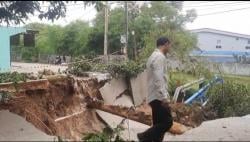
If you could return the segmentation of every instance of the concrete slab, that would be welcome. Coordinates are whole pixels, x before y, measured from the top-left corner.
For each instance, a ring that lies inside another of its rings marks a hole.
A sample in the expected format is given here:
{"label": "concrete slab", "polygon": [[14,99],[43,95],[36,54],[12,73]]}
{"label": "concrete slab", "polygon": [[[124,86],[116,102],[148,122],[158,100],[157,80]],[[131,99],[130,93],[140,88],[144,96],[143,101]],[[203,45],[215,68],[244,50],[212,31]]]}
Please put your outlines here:
{"label": "concrete slab", "polygon": [[111,75],[108,73],[93,72],[86,72],[86,75],[87,73],[89,77],[92,78],[96,78],[98,82],[105,81],[111,79]]}
{"label": "concrete slab", "polygon": [[115,100],[113,105],[117,105],[129,107],[134,106],[132,99],[130,96],[124,94],[123,96],[122,94],[122,96]]}
{"label": "concrete slab", "polygon": [[65,71],[68,67],[67,66],[59,65],[48,64],[32,63],[27,63],[15,62],[11,62],[11,72],[15,72],[14,71],[21,73],[31,73],[38,74],[39,71],[43,71],[44,69],[51,70],[54,72],[58,72],[60,69],[60,73],[61,72]]}
{"label": "concrete slab", "polygon": [[6,110],[1,110],[0,113],[0,141],[53,141],[57,140],[57,137],[51,136],[48,135],[34,127],[31,123],[28,122],[23,118],[17,115]]}
{"label": "concrete slab", "polygon": [[110,104],[110,105],[114,104],[115,101],[117,97],[118,96],[125,91],[128,87],[126,83],[125,78],[118,78],[120,79],[113,78],[112,80],[107,83],[101,88],[99,89],[102,96],[104,100],[105,105],[106,104]]}
{"label": "concrete slab", "polygon": [[198,127],[188,131],[182,135],[170,136],[164,138],[165,141],[249,141],[250,139],[250,127],[249,122],[250,124],[250,118],[248,117],[229,117],[231,118],[226,118],[220,119],[204,122]]}
{"label": "concrete slab", "polygon": [[[144,124],[140,123],[130,120],[125,120],[123,126],[125,129],[121,134],[121,136],[124,140],[129,141],[138,141],[137,137],[137,133],[143,132],[144,131],[150,127]],[[115,115],[100,110],[96,110],[97,114],[112,128],[116,128],[119,123],[120,125],[121,121],[125,118]]]}
{"label": "concrete slab", "polygon": [[145,71],[141,73],[135,78],[131,78],[130,82],[131,84],[132,91],[134,103],[137,107],[139,105],[146,99],[148,92],[147,87],[148,89],[147,80],[147,72],[145,69]]}

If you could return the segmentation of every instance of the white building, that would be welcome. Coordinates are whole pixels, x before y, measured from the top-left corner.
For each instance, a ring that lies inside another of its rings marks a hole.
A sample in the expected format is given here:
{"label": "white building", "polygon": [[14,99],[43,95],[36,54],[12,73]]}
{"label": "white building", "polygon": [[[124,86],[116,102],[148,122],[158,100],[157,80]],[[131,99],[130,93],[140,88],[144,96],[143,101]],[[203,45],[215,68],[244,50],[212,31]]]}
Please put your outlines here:
{"label": "white building", "polygon": [[197,51],[192,52],[192,55],[205,56],[222,56],[226,57],[241,56],[246,56],[245,58],[250,55],[250,35],[247,35],[235,33],[224,31],[206,28],[201,29],[191,30],[191,32],[196,34],[197,36],[197,47],[200,51],[195,50]]}
{"label": "white building", "polygon": [[229,32],[212,29],[206,28],[202,29],[200,29],[192,30],[192,32],[197,34],[197,41],[198,39],[197,47],[205,51],[219,51],[246,52],[250,52],[250,35],[247,35]]}

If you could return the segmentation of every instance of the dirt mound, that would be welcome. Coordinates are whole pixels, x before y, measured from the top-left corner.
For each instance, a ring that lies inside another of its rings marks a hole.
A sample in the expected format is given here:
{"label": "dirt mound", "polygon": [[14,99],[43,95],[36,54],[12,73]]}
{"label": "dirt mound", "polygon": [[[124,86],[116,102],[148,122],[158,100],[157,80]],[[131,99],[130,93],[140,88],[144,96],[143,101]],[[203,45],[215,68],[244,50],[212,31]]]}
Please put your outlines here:
{"label": "dirt mound", "polygon": [[[100,132],[104,128],[104,124],[98,119],[96,114],[94,110],[84,108],[85,104],[84,97],[87,96],[93,96],[98,97],[98,91],[100,84],[96,80],[88,79],[81,80],[69,77],[55,78],[49,78],[49,88],[45,90],[41,89],[35,90],[25,90],[25,91],[16,93],[9,101],[0,103],[0,109],[7,109],[25,118],[29,122],[30,122],[37,128],[41,130],[50,135],[60,136],[63,138],[74,140],[80,140],[83,134],[94,132]],[[68,117],[59,121],[54,121],[62,117],[69,116],[77,112],[82,112],[72,117]]]}

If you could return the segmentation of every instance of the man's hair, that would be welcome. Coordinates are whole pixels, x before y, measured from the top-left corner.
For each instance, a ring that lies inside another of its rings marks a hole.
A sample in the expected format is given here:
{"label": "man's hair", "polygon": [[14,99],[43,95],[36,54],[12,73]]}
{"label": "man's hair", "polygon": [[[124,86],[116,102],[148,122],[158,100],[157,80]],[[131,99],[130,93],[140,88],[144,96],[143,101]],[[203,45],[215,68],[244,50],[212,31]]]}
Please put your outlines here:
{"label": "man's hair", "polygon": [[165,45],[166,43],[170,43],[169,39],[166,37],[162,37],[158,38],[156,42],[156,46],[159,47]]}

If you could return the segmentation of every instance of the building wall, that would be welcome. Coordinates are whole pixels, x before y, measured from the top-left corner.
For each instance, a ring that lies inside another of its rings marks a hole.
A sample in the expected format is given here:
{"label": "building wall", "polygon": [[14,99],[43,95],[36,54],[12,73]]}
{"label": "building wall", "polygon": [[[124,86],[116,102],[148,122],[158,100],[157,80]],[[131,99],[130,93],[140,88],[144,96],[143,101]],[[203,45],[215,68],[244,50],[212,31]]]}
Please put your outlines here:
{"label": "building wall", "polygon": [[5,72],[10,70],[10,65],[11,67],[10,62],[10,36],[20,33],[27,31],[23,28],[6,27],[0,27],[0,72]]}
{"label": "building wall", "polygon": [[[201,50],[210,51],[235,51],[246,52],[250,52],[250,49],[246,49],[246,46],[249,46],[250,48],[250,44],[248,42],[249,39],[239,37],[231,36],[229,36],[218,34],[206,32],[200,32],[198,33],[197,34],[198,41],[197,48],[198,46]],[[221,48],[216,48],[217,45],[221,46]],[[238,41],[237,39],[238,38]],[[219,40],[221,41],[218,41]]]}
{"label": "building wall", "polygon": [[8,70],[10,66],[10,49],[8,44],[9,42],[9,37],[2,34],[0,34],[0,40],[1,38],[0,45],[0,72],[8,71]]}

